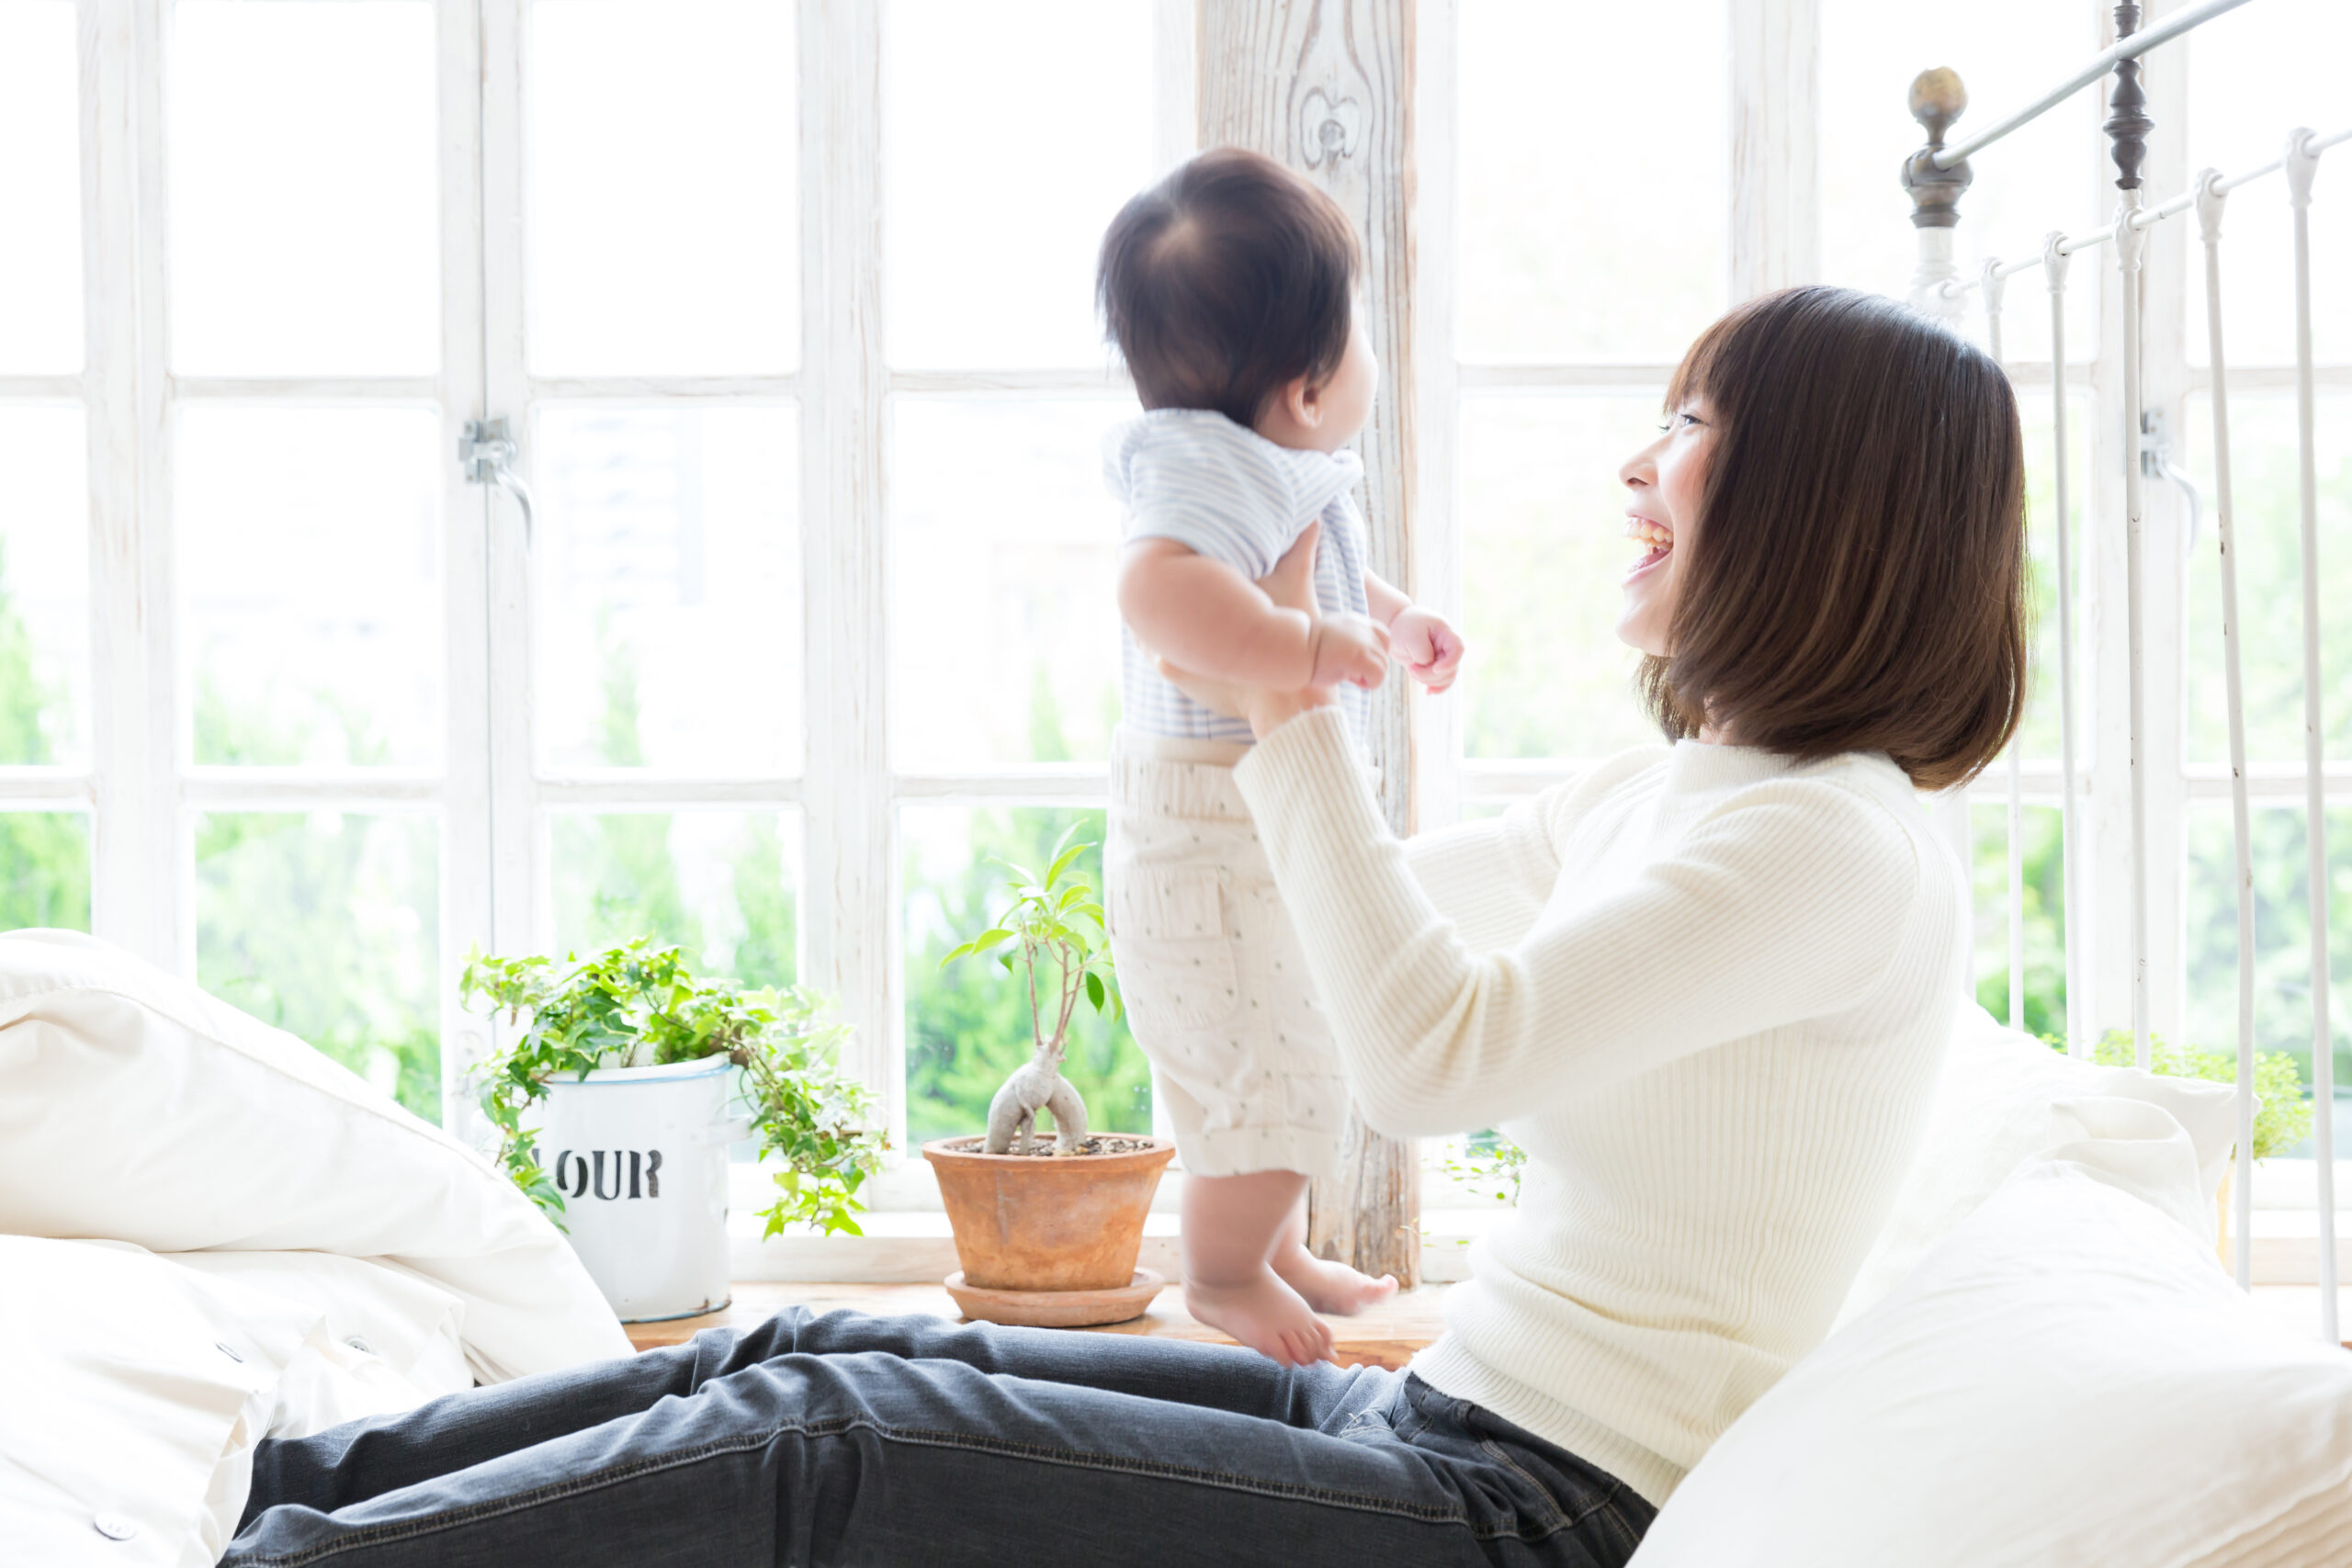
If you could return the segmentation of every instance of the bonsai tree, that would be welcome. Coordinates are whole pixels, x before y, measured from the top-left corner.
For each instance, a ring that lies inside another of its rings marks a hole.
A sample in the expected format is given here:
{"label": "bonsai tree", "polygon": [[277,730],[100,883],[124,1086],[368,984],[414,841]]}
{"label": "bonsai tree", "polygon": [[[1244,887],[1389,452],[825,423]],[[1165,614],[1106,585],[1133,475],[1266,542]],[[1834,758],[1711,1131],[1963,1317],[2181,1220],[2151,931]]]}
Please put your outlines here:
{"label": "bonsai tree", "polygon": [[1012,1073],[991,1098],[983,1151],[989,1154],[1030,1153],[1037,1111],[1047,1111],[1055,1121],[1057,1154],[1082,1153],[1088,1140],[1087,1114],[1081,1096],[1061,1074],[1068,1032],[1081,997],[1095,1011],[1116,1018],[1119,1008],[1102,909],[1089,884],[1069,873],[1090,843],[1070,843],[1079,828],[1075,823],[1057,839],[1044,875],[1003,861],[998,863],[1012,873],[1012,901],[985,931],[944,954],[941,966],[972,956],[992,953],[1008,974],[1014,974],[1017,957],[1027,991],[1035,1049],[1032,1059]]}
{"label": "bonsai tree", "polygon": [[470,957],[460,983],[464,1000],[484,999],[512,1023],[528,1023],[519,1037],[476,1066],[482,1111],[500,1133],[497,1159],[519,1188],[561,1225],[562,1195],[539,1165],[535,1135],[522,1119],[557,1073],[687,1062],[724,1054],[740,1069],[762,1160],[778,1156],[777,1201],[763,1213],[771,1237],[794,1222],[857,1235],[858,1189],[878,1166],[887,1141],[872,1127],[868,1091],[841,1072],[834,1058],[848,1026],[824,1021],[828,999],[807,988],[742,989],[691,975],[675,946],[657,947],[642,937],[582,959]]}

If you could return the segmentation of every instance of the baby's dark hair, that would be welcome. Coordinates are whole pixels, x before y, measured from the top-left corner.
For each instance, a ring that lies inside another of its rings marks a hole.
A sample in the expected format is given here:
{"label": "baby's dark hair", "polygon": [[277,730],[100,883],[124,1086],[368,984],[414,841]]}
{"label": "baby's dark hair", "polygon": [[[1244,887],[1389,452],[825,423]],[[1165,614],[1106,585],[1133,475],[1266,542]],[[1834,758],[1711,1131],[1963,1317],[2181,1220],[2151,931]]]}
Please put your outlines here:
{"label": "baby's dark hair", "polygon": [[1125,205],[1105,233],[1098,265],[1097,298],[1110,338],[1122,352],[1145,407],[1212,410],[1251,427],[1281,388],[1302,377],[1317,385],[1333,376],[1347,351],[1361,253],[1353,228],[1337,202],[1294,172],[1257,152],[1222,147],[1200,154]]}

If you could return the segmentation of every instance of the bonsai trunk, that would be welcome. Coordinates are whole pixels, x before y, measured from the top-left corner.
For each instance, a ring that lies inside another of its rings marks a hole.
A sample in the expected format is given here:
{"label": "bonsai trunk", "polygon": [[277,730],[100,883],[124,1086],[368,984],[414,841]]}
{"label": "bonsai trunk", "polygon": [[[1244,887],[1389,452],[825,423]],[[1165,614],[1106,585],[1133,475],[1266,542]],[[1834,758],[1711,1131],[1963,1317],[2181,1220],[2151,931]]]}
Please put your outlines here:
{"label": "bonsai trunk", "polygon": [[1088,1133],[1085,1107],[1079,1092],[1060,1074],[1063,1035],[1058,1030],[1053,1039],[1040,1043],[1031,1062],[1015,1070],[991,1099],[983,1149],[988,1154],[1028,1153],[1037,1111],[1046,1109],[1055,1118],[1057,1152],[1075,1153],[1087,1142]]}

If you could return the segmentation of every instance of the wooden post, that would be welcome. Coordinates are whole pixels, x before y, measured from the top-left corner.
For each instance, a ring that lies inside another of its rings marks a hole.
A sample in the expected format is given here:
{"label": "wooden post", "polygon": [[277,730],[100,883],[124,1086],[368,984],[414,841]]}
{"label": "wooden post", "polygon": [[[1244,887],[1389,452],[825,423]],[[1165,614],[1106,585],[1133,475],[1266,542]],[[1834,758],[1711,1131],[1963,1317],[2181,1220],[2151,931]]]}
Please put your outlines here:
{"label": "wooden post", "polygon": [[[1303,172],[1332,195],[1355,221],[1365,243],[1367,324],[1382,369],[1381,392],[1361,444],[1366,472],[1364,504],[1371,570],[1412,592],[1409,498],[1413,492],[1412,311],[1414,243],[1409,220],[1413,186],[1412,77],[1414,0],[1202,0],[1199,8],[1199,138],[1201,146],[1238,145],[1262,152]],[[1343,1171],[1310,1194],[1310,1246],[1317,1254],[1412,1285],[1419,1280],[1419,1157],[1416,1145],[1381,1137],[1351,1117]],[[1413,831],[1413,757],[1406,680],[1388,681],[1373,705],[1370,741],[1387,817],[1400,836]]]}

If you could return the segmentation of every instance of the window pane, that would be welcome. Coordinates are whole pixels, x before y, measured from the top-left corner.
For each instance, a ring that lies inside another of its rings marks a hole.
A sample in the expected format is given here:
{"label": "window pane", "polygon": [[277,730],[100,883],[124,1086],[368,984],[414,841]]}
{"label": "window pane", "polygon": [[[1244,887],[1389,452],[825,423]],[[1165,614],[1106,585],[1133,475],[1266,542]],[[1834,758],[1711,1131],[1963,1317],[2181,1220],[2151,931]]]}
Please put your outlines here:
{"label": "window pane", "polygon": [[[2029,698],[2020,730],[2024,756],[2037,761],[2060,757],[2063,728],[2057,568],[2056,483],[2053,403],[2048,386],[2017,388],[2025,445],[2030,589],[2033,613]],[[2070,542],[2073,551],[2074,626],[2076,657],[2075,762],[2087,769],[2095,755],[2089,660],[2091,645],[2086,571],[2089,564],[2087,498],[2095,479],[2090,466],[2093,402],[2086,391],[2075,390],[2068,400]]]}
{"label": "window pane", "polygon": [[207,814],[195,819],[198,978],[206,990],[298,1036],[353,1069],[426,1120],[439,1120],[440,1098],[436,993],[439,832],[436,820],[427,816],[371,816],[324,811],[304,814]]}
{"label": "window pane", "polygon": [[[1100,890],[1102,813],[1049,809],[978,810],[954,807],[910,807],[899,812],[904,854],[909,1145],[911,1151],[924,1140],[984,1131],[989,1100],[1005,1077],[1033,1055],[1032,1026],[1023,987],[990,958],[967,958],[943,970],[940,960],[951,948],[988,929],[1007,897],[1000,859],[1041,871],[1056,840],[1075,820],[1082,823],[1077,840],[1093,844],[1075,863],[1075,874]],[[1152,1129],[1148,1066],[1123,1021],[1105,1021],[1082,1002],[1070,1029],[1064,1074],[1084,1097],[1091,1130],[1147,1134]]]}
{"label": "window pane", "polygon": [[801,759],[802,645],[796,411],[789,407],[637,410],[574,404],[542,408],[537,421],[540,498],[537,712],[544,759],[554,769],[641,766],[689,773],[790,773]]}
{"label": "window pane", "polygon": [[0,247],[0,374],[71,373],[82,367],[79,125],[74,6],[68,0],[18,0],[0,8],[0,146],[9,151],[0,161],[0,231],[9,238]]}
{"label": "window pane", "polygon": [[[2221,17],[2189,34],[2187,49],[2188,170],[2214,167],[2233,175],[2279,157],[2290,130],[2301,126],[2325,134],[2352,127],[2352,97],[2342,82],[2341,62],[2352,51],[2352,12],[2339,0],[2267,0]],[[2231,367],[2294,363],[2291,219],[2285,179],[2275,174],[2229,195],[2222,229],[2224,359]],[[2324,155],[2310,215],[2313,274],[2312,307],[2315,356],[2324,363],[2352,362],[2352,297],[2338,281],[2352,273],[2352,201],[2346,198],[2342,148]],[[2188,246],[2190,266],[2188,349],[2193,364],[2210,360],[2203,249],[2192,227]]]}
{"label": "window pane", "polygon": [[37,927],[88,931],[90,915],[89,818],[81,813],[0,812],[0,931]]}
{"label": "window pane", "polygon": [[[2303,659],[2299,473],[2295,403],[2291,394],[2239,390],[2229,397],[2231,452],[2247,750],[2250,760],[2300,763],[2304,755]],[[2352,601],[2352,396],[2321,396],[2316,407],[2324,751],[2332,759],[2352,758],[2352,631],[2342,613]],[[2185,400],[2189,466],[2210,508],[2190,570],[2188,669],[2190,755],[2200,761],[2227,761],[2228,745],[2217,527],[2210,511],[2213,499],[2211,405],[2207,395],[2193,392]]]}
{"label": "window pane", "polygon": [[1635,700],[1631,681],[1639,657],[1613,635],[1622,602],[1621,581],[1637,553],[1623,536],[1627,495],[1616,474],[1622,461],[1656,437],[1660,393],[1621,396],[1464,399],[1462,416],[1464,626],[1471,662],[1457,700],[1467,700],[1466,755],[1479,759],[1598,757],[1659,738]]}
{"label": "window pane", "polygon": [[681,946],[697,973],[729,976],[749,986],[790,986],[798,975],[797,908],[800,828],[797,814],[694,811],[677,813],[549,814],[555,950],[585,953],[643,936]]}
{"label": "window pane", "polygon": [[790,371],[798,359],[797,149],[794,7],[766,0],[548,0],[530,7],[525,107],[530,364],[542,374],[700,374]]}
{"label": "window pane", "polygon": [[[1672,362],[1725,303],[1726,13],[1724,6],[1625,6],[1581,0],[1464,0],[1459,11],[1459,333],[1462,357],[1476,361]],[[1662,98],[1660,72],[1643,66],[1670,62],[1671,98]]]}
{"label": "window pane", "polygon": [[[2304,813],[2301,808],[2257,807],[2251,815],[2251,861],[2256,914],[2256,1041],[2259,1050],[2284,1052],[2296,1058],[2307,1095],[2311,1079],[2312,1016]],[[2234,1053],[2237,1046],[2237,908],[2234,898],[2235,860],[2231,806],[2226,800],[2199,800],[2190,806],[2187,895],[2188,1039],[2208,1049]],[[2329,939],[2334,1077],[2340,1106],[2352,1092],[2352,990],[2343,981],[2352,971],[2352,810],[2331,809],[2325,814],[2330,886]]]}
{"label": "window pane", "polygon": [[7,502],[0,505],[0,764],[75,764],[85,759],[88,637],[86,498],[87,466],[81,409],[20,405],[0,408],[0,474],[6,475]]}
{"label": "window pane", "polygon": [[957,771],[992,764],[1103,758],[1119,708],[1120,641],[1114,582],[1119,543],[1118,509],[1102,486],[1100,445],[1104,430],[1133,412],[1132,405],[1102,400],[1045,402],[906,399],[897,402],[891,498],[896,757],[905,771]]}
{"label": "window pane", "polygon": [[[2022,1024],[2009,1018],[2008,957],[2009,952],[2007,805],[1977,804],[1972,807],[1973,876],[1974,951],[1973,973],[1976,1000],[1996,1018],[2037,1035],[2065,1035],[2064,912],[2061,810],[2055,807],[2028,806],[2022,810],[2025,1013]],[[1997,766],[1984,781],[1996,795],[2003,787]]]}
{"label": "window pane", "polygon": [[[1971,104],[1950,136],[1956,141],[2045,92],[2060,70],[2099,49],[2098,7],[2067,0],[1984,0],[1960,12],[1929,4],[1889,5],[1883,0],[1822,0],[1819,120],[1823,279],[1902,297],[1907,290],[1917,255],[1909,199],[1898,186],[1898,169],[1926,138],[1905,107],[1910,83],[1925,68],[1950,66],[1962,76]],[[1974,182],[1960,202],[1954,250],[1963,277],[1974,278],[1988,254],[2016,260],[2040,254],[2049,230],[2083,232],[2111,218],[2115,194],[2097,124],[2103,115],[2099,93],[2087,90],[1970,160]],[[2039,272],[2012,279],[2005,310],[2005,349],[2014,359],[2049,358],[2048,295]],[[2096,352],[2100,267],[2113,263],[2102,250],[2074,263],[2067,299],[2069,354],[2081,360]],[[1980,303],[1971,297],[1971,321],[1981,321]]]}
{"label": "window pane", "polygon": [[891,0],[884,14],[887,345],[893,364],[934,367],[1088,367],[1106,362],[1092,306],[1093,269],[1102,229],[1153,173],[1151,0],[1020,0],[984,6],[963,0]]}
{"label": "window pane", "polygon": [[429,766],[441,755],[444,667],[440,502],[443,452],[435,414],[413,409],[302,409],[202,405],[182,410],[175,446],[177,552],[189,646],[195,760],[200,763]]}
{"label": "window pane", "polygon": [[173,363],[181,373],[243,375],[431,373],[439,363],[436,80],[433,9],[424,0],[345,0],[335,5],[287,5],[242,0],[178,0],[169,76]]}

